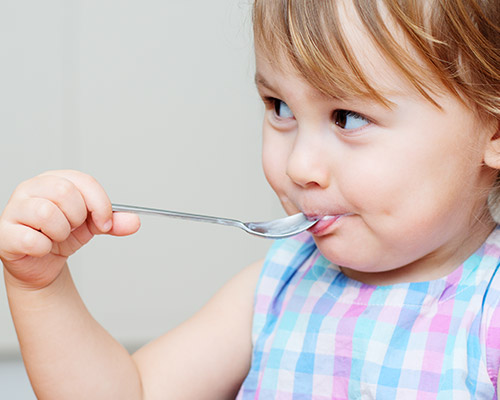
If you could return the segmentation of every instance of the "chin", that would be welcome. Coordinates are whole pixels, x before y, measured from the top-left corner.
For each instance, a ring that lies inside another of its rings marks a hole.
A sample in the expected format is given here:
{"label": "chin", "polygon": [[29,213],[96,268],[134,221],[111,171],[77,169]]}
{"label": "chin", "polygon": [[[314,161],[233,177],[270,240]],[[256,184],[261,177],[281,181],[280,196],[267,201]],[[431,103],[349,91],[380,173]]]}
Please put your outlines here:
{"label": "chin", "polygon": [[389,264],[383,255],[388,253],[377,246],[369,246],[369,241],[364,241],[358,237],[355,239],[351,239],[337,233],[326,236],[313,237],[318,248],[322,255],[333,264],[358,271],[369,273],[382,272],[386,270]]}

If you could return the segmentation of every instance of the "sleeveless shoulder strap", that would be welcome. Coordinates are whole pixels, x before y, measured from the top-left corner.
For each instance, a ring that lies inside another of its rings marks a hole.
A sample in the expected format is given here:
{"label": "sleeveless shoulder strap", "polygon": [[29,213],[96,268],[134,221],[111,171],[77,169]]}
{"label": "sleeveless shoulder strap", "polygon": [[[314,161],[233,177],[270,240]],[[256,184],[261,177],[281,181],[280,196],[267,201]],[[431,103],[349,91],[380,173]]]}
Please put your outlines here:
{"label": "sleeveless shoulder strap", "polygon": [[279,315],[284,297],[284,293],[290,282],[296,275],[300,268],[316,249],[314,241],[309,233],[305,232],[290,238],[275,241],[267,254],[261,274],[256,288],[254,309],[253,334],[254,340],[258,337],[269,318],[274,318]]}
{"label": "sleeveless shoulder strap", "polygon": [[483,304],[483,315],[482,326],[485,337],[485,350],[487,370],[496,391],[497,389],[497,381],[500,368],[500,267],[500,230],[498,227],[494,233],[489,237],[485,247],[484,261],[492,271],[492,275],[485,292]]}

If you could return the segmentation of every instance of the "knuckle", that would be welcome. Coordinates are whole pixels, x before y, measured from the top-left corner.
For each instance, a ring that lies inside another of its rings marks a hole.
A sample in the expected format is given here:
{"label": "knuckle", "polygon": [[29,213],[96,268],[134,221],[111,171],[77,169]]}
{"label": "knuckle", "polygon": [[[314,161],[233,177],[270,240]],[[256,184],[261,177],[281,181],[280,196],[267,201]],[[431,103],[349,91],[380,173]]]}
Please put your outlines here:
{"label": "knuckle", "polygon": [[47,201],[41,201],[36,205],[37,209],[36,211],[39,217],[43,222],[48,221],[54,217],[55,211],[55,207],[51,202]]}
{"label": "knuckle", "polygon": [[27,230],[27,231],[23,233],[20,241],[23,249],[25,252],[29,254],[33,252],[37,247],[37,235],[35,231],[31,230]]}
{"label": "knuckle", "polygon": [[66,198],[72,193],[73,189],[73,185],[70,181],[66,180],[62,179],[64,180],[59,180],[55,183],[53,188],[54,192],[54,195],[59,199],[64,199]]}
{"label": "knuckle", "polygon": [[27,191],[27,190],[33,183],[36,178],[33,178],[20,182],[18,185],[15,189],[13,194],[14,196],[20,193]]}
{"label": "knuckle", "polygon": [[77,214],[75,220],[75,224],[77,227],[81,225],[87,220],[88,214],[87,209],[83,207],[80,210]]}
{"label": "knuckle", "polygon": [[83,178],[87,183],[88,184],[92,186],[99,185],[98,181],[92,176],[88,174],[83,174]]}

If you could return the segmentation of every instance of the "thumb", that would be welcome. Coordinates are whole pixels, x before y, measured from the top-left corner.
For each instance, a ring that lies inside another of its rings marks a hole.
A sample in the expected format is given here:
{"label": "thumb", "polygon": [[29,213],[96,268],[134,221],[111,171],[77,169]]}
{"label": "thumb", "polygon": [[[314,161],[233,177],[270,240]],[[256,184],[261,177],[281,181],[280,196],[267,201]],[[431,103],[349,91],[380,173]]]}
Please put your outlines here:
{"label": "thumb", "polygon": [[113,212],[112,223],[112,228],[106,233],[111,235],[118,236],[125,236],[130,235],[136,233],[139,229],[141,224],[139,216],[136,214],[121,212]]}

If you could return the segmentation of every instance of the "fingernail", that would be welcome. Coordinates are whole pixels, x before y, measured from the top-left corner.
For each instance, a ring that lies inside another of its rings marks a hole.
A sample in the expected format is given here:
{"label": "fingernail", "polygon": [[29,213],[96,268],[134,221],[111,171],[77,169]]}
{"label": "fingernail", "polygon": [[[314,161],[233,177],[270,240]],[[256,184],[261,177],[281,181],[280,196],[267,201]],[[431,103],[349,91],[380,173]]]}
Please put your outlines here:
{"label": "fingernail", "polygon": [[110,220],[106,221],[103,225],[103,232],[108,232],[112,227],[112,220]]}

